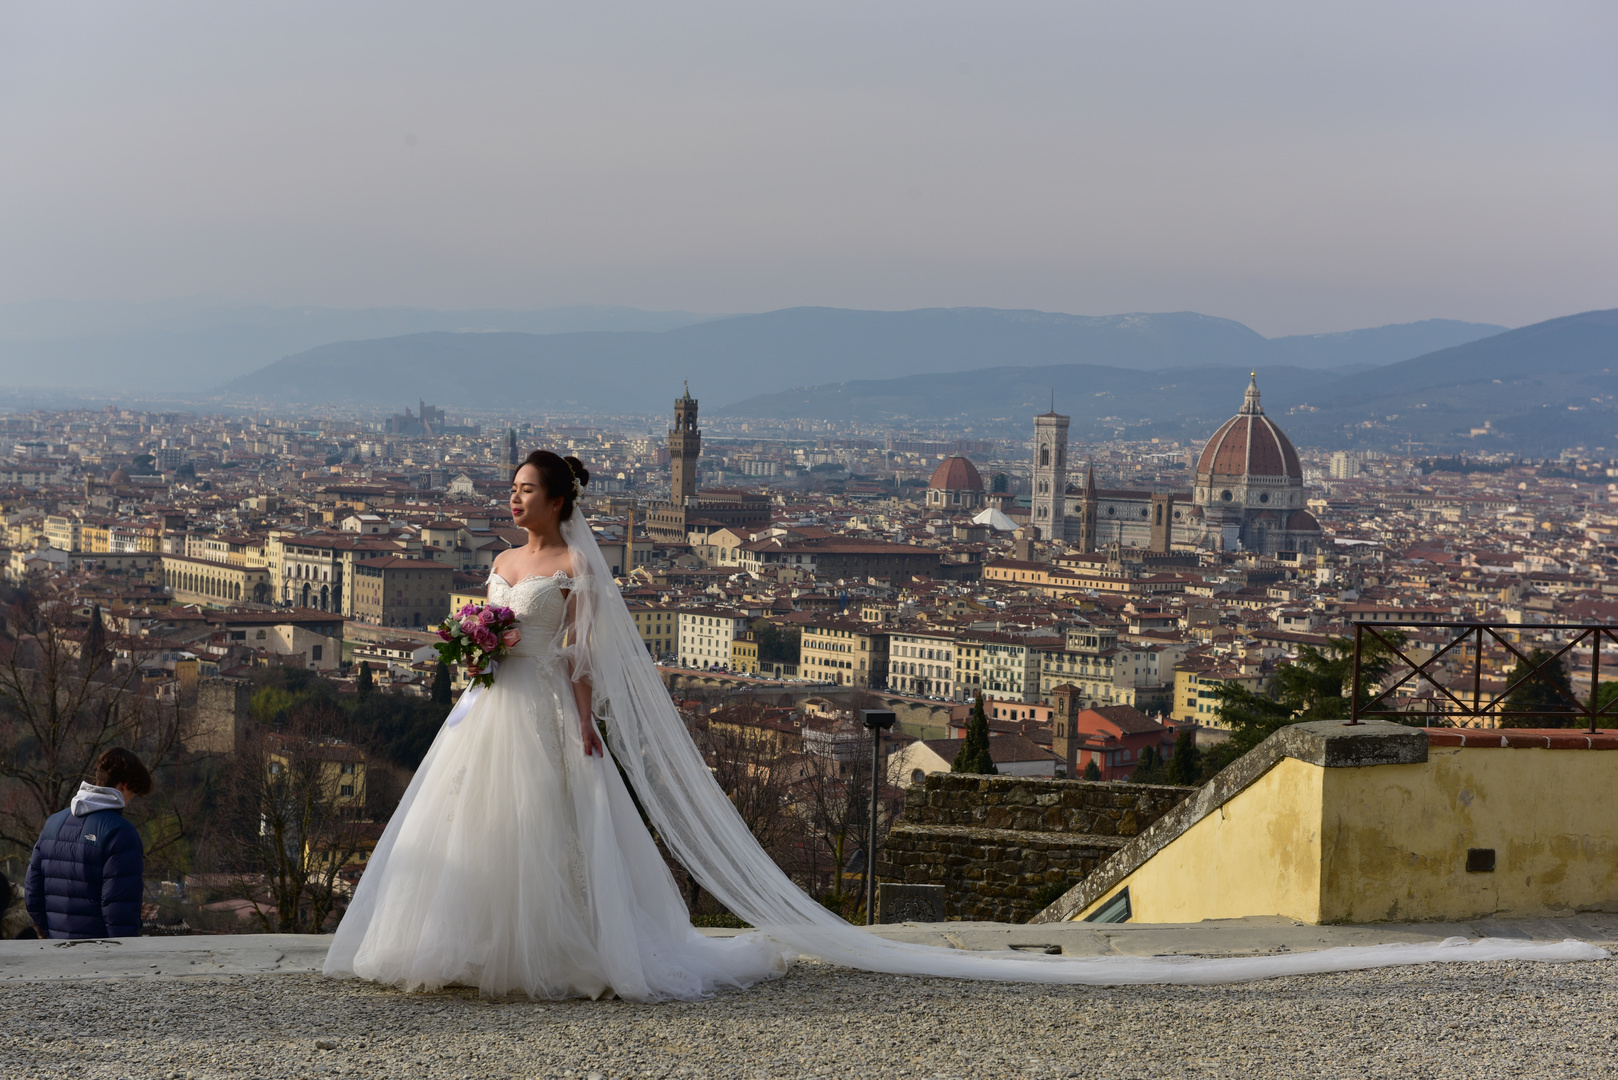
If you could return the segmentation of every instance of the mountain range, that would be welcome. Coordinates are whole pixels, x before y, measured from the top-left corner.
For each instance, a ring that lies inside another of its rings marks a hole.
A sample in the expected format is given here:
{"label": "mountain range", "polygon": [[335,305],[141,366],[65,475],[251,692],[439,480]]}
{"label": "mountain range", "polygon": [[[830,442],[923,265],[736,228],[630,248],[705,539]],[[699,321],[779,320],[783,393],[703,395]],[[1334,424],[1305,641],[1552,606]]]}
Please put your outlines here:
{"label": "mountain range", "polygon": [[1075,438],[1121,434],[1199,437],[1239,405],[1248,370],[1257,370],[1267,409],[1301,442],[1329,446],[1422,442],[1436,446],[1501,446],[1530,452],[1579,443],[1617,446],[1618,312],[1589,312],[1513,330],[1487,324],[1432,320],[1337,333],[1266,338],[1239,322],[1190,312],[1098,316],[977,308],[885,312],[810,307],[726,317],[617,308],[554,308],[539,311],[234,307],[200,300],[150,305],[0,305],[0,370],[14,400],[22,387],[90,388],[208,406],[290,408],[334,405],[389,412],[421,398],[455,410],[615,414],[662,413],[687,378],[708,416],[854,420],[879,425],[942,425],[983,435],[1020,432],[1030,414],[1055,405],[1073,416]]}
{"label": "mountain range", "polygon": [[50,301],[0,305],[0,378],[13,387],[76,387],[88,385],[149,394],[215,387],[291,355],[336,341],[382,338],[433,331],[468,333],[499,331],[548,334],[588,331],[662,331],[713,317],[683,312],[653,312],[624,307],[560,307],[529,311],[497,309],[437,310],[407,307],[349,309],[228,305],[205,297],[145,303],[93,303]]}
{"label": "mountain range", "polygon": [[[1463,448],[1544,453],[1578,445],[1618,448],[1618,309],[1558,318],[1368,370],[1348,373],[1283,365],[1256,368],[1264,406],[1300,445],[1378,448],[1413,443],[1448,452]],[[1212,365],[1146,373],[1069,363],[1034,367],[1020,365],[895,379],[857,380],[762,395],[723,406],[719,415],[762,418],[845,419],[874,423],[1026,425],[1028,416],[1054,405],[1073,417],[1073,437],[1203,437],[1241,405],[1246,375]],[[1488,427],[1488,434],[1473,436],[1472,429]]]}
{"label": "mountain range", "polygon": [[556,411],[661,412],[682,379],[715,406],[797,385],[859,379],[878,371],[889,378],[974,370],[1011,363],[1032,367],[1076,363],[1141,372],[1200,366],[1248,367],[1282,364],[1313,368],[1343,363],[1363,368],[1407,359],[1439,342],[1452,345],[1500,332],[1498,326],[1436,321],[1337,335],[1267,339],[1238,322],[1192,313],[1139,314],[1099,317],[991,309],[926,309],[899,313],[820,308],[799,308],[717,319],[657,332],[425,334],[331,343],[285,359],[228,383],[224,394],[233,399],[269,404],[376,401],[376,373],[386,370],[406,401],[417,395],[450,407],[489,406],[489,386],[499,386],[502,403]]}

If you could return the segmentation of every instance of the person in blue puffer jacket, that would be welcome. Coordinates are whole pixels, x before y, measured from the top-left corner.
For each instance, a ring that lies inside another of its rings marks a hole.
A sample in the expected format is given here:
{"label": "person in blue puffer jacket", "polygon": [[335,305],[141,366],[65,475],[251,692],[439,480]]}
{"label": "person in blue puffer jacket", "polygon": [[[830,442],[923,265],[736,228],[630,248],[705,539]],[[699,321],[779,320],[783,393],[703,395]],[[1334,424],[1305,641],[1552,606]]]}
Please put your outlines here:
{"label": "person in blue puffer jacket", "polygon": [[106,938],[140,936],[143,884],[143,844],[135,826],[120,813],[132,797],[149,794],[152,784],[151,775],[135,754],[121,747],[103,752],[97,760],[95,783],[82,782],[69,807],[49,817],[31,856],[25,884],[25,905],[41,936],[62,939]]}

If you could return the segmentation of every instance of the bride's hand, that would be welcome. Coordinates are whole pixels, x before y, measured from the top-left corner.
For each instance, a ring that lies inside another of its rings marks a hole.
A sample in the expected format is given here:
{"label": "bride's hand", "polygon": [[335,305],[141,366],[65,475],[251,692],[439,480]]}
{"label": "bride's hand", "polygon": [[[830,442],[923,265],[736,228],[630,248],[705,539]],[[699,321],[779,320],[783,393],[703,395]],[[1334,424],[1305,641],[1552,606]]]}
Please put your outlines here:
{"label": "bride's hand", "polygon": [[581,735],[586,756],[598,755],[605,756],[605,750],[601,739],[590,719],[586,717],[581,722]]}

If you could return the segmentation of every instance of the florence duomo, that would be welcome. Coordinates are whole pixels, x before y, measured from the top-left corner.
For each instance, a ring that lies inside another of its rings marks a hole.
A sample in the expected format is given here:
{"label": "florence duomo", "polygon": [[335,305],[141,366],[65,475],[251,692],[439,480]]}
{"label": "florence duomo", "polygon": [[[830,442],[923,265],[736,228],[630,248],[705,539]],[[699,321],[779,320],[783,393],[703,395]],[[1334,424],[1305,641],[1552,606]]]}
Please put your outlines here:
{"label": "florence duomo", "polygon": [[1239,411],[1215,431],[1196,458],[1193,490],[1176,492],[1097,488],[1093,466],[1085,470],[1083,485],[1068,481],[1066,461],[1069,418],[1052,410],[1035,418],[1030,524],[1040,527],[1042,537],[1065,541],[1088,553],[1114,544],[1166,552],[1175,544],[1219,552],[1247,551],[1271,556],[1286,552],[1311,556],[1321,549],[1321,526],[1307,508],[1301,459],[1287,436],[1263,410],[1254,371]]}

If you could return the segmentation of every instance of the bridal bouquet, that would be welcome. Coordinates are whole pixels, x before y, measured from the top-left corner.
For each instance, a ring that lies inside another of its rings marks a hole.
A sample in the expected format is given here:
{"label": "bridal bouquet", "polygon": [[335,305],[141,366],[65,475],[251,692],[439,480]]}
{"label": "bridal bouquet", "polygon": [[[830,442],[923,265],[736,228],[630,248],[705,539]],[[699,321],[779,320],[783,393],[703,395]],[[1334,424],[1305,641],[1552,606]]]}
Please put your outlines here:
{"label": "bridal bouquet", "polygon": [[516,645],[521,639],[516,617],[511,608],[492,604],[478,605],[468,604],[433,629],[442,640],[435,646],[443,663],[464,665],[471,684],[487,687],[493,683],[493,663],[504,658],[508,649]]}

